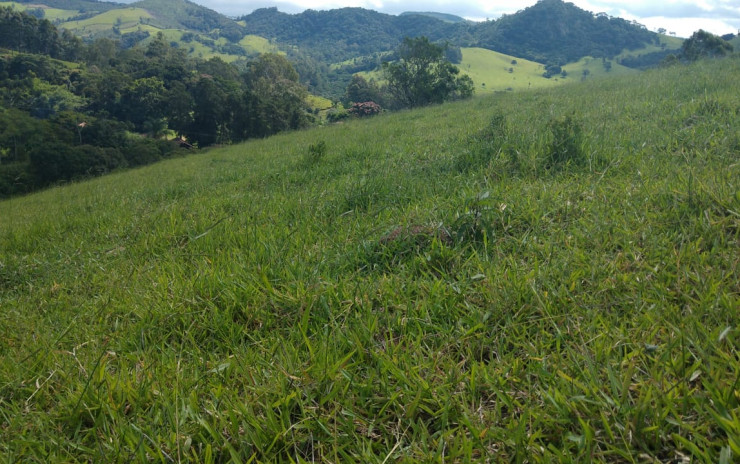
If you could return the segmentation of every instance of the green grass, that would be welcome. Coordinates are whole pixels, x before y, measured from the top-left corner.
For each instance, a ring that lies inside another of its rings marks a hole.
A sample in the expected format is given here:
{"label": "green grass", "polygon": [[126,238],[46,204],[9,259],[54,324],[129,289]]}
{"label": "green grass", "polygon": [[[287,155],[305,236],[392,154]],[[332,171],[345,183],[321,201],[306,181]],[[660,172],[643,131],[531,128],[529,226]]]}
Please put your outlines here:
{"label": "green grass", "polygon": [[13,2],[0,2],[0,6],[13,8],[19,11],[24,11],[28,9],[41,8],[44,10],[44,18],[50,21],[61,20],[65,20],[80,13],[76,10],[68,10],[48,7],[48,6],[40,4],[29,4]]}
{"label": "green grass", "polygon": [[614,59],[618,60],[630,56],[639,56],[650,53],[661,51],[665,49],[678,51],[681,47],[685,39],[664,35],[659,35],[660,45],[651,44],[637,50],[625,50]]}
{"label": "green grass", "polygon": [[597,77],[621,75],[633,75],[639,72],[612,62],[611,71],[606,71],[602,61],[587,56],[575,63],[570,63],[562,67],[567,73],[566,78],[559,75],[554,76],[549,79],[542,77],[545,70],[542,64],[480,48],[462,48],[463,60],[458,66],[462,73],[469,75],[474,80],[476,92],[482,94],[505,91],[513,91],[555,87],[562,84],[582,81],[584,69],[588,72],[586,79],[592,79]]}
{"label": "green grass", "polygon": [[[476,92],[481,93],[509,90],[518,90],[554,86],[559,83],[559,79],[547,79],[542,76],[544,72],[544,66],[538,63],[481,48],[462,48],[463,57],[462,61],[458,66],[462,72],[470,76],[474,80]],[[516,60],[516,64],[511,63]]]}
{"label": "green grass", "polygon": [[61,24],[59,27],[71,30],[78,34],[100,32],[110,30],[113,26],[117,26],[123,31],[129,29],[138,27],[142,20],[153,19],[153,17],[147,10],[133,7],[118,9],[108,11],[84,20],[76,21],[69,21]]}
{"label": "green grass", "polygon": [[255,35],[246,35],[239,43],[244,49],[250,53],[278,53],[285,54],[279,50],[278,46],[272,43],[268,39]]}
{"label": "green grass", "polygon": [[740,453],[739,249],[740,239],[740,59],[727,59],[554,88],[503,94],[307,130],[218,149],[0,202],[0,452],[10,462],[573,462],[736,462]]}

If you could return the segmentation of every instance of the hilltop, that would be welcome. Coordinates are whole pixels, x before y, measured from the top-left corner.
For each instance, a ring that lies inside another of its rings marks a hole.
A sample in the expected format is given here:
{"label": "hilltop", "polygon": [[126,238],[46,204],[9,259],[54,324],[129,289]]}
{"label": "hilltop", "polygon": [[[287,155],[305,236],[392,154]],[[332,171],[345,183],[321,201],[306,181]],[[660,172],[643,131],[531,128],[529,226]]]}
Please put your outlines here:
{"label": "hilltop", "polygon": [[19,462],[480,462],[485,460],[511,462],[734,462],[740,450],[740,405],[738,401],[740,272],[737,250],[740,245],[740,60],[736,56],[567,86],[501,94],[295,132],[220,148],[0,202],[0,455]]}

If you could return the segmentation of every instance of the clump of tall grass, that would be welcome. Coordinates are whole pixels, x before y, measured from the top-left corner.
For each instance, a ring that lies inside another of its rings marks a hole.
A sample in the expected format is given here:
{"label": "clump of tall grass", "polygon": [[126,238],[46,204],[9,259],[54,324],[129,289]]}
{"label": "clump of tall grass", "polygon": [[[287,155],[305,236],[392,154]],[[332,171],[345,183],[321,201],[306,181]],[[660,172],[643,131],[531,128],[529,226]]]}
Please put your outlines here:
{"label": "clump of tall grass", "polygon": [[505,114],[499,112],[493,115],[485,128],[469,138],[469,142],[467,147],[459,152],[454,161],[454,166],[457,171],[462,172],[468,172],[485,166],[498,160],[509,149],[508,144],[510,131]]}
{"label": "clump of tall grass", "polygon": [[549,169],[560,169],[583,165],[586,159],[583,146],[584,140],[582,122],[573,114],[568,114],[553,119],[548,123],[548,128],[551,134],[550,142],[547,148],[545,167]]}

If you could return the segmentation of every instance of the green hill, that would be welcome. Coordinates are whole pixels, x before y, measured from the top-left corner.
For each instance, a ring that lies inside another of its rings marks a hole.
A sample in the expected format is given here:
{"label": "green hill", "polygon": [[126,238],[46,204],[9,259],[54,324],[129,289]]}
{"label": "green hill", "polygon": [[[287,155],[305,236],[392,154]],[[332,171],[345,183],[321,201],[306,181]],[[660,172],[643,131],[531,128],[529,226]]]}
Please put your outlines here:
{"label": "green hill", "polygon": [[561,0],[543,0],[513,15],[507,15],[495,21],[489,21],[476,26],[475,36],[479,47],[487,48],[511,55],[545,63],[565,64],[576,61],[586,56],[610,59],[619,54],[625,49],[634,50],[659,42],[659,36],[636,23],[602,14],[593,14]]}
{"label": "green hill", "polygon": [[736,57],[559,87],[503,94],[301,131],[222,148],[0,202],[0,328],[0,453],[12,462],[188,461],[193,462],[663,462],[667,461],[732,462],[739,455],[738,340],[740,209],[740,61]]}

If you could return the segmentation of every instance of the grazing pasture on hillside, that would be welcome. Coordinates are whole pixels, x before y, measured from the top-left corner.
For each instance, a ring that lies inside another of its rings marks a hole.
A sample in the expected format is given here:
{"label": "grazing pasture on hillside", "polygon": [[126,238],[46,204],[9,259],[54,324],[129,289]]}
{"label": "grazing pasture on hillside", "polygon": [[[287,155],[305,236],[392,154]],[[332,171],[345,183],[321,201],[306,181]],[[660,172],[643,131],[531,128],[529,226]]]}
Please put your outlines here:
{"label": "grazing pasture on hillside", "polygon": [[499,94],[298,131],[220,148],[0,202],[0,453],[10,462],[704,462],[735,462],[740,454],[740,254],[740,60],[735,57],[538,90]]}

